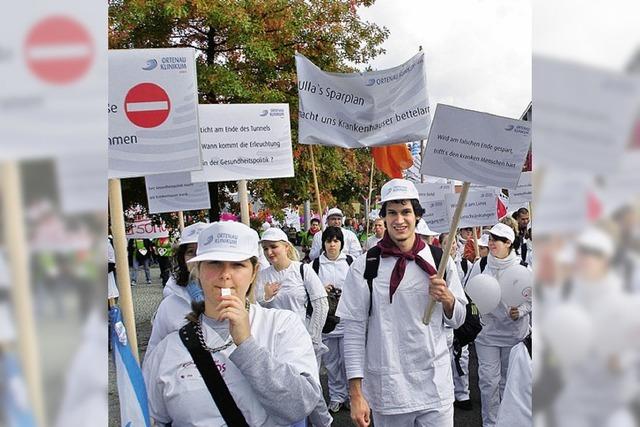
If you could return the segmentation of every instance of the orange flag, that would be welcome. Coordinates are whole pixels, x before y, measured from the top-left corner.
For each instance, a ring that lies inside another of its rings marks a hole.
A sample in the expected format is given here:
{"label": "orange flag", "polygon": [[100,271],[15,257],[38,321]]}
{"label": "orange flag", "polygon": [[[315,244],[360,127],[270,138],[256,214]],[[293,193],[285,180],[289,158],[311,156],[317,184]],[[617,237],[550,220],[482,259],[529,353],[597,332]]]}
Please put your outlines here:
{"label": "orange flag", "polygon": [[402,178],[402,170],[410,168],[413,164],[413,159],[409,150],[406,144],[402,143],[393,145],[372,148],[372,152],[377,168],[391,178]]}

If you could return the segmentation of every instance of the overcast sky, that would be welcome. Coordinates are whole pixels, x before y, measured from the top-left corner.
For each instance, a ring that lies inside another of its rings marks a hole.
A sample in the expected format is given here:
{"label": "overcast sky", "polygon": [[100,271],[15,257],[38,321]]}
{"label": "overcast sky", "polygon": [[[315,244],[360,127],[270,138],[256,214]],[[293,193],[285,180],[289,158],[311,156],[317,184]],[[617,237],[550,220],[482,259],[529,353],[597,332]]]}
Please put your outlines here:
{"label": "overcast sky", "polygon": [[375,69],[384,69],[399,65],[417,53],[420,45],[425,52],[429,100],[433,112],[437,103],[444,103],[519,119],[531,99],[531,6],[529,0],[378,0],[371,8],[358,7],[358,14],[364,19],[390,29],[390,36],[383,46],[388,52],[369,63]]}

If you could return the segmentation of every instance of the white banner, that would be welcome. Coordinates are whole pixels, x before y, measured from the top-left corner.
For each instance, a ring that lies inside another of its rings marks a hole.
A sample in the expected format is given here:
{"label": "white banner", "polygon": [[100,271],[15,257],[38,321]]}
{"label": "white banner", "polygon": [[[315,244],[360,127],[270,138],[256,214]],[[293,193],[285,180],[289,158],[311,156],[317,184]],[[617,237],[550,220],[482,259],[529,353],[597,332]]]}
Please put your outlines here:
{"label": "white banner", "polygon": [[522,204],[530,202],[533,200],[532,176],[532,172],[522,172],[519,180],[517,186],[513,189],[509,191],[509,199],[512,204]]}
{"label": "white banner", "polygon": [[420,52],[402,65],[386,70],[362,73],[328,73],[323,71],[302,55],[296,52],[296,66],[298,78],[299,110],[299,142],[303,144],[317,144],[353,148],[379,146],[410,141],[418,141],[427,137],[430,120],[430,112],[426,84],[426,77],[424,63],[424,53]]}
{"label": "white banner", "polygon": [[446,202],[445,202],[444,198],[441,200],[432,200],[424,202],[420,202],[425,211],[422,217],[425,221],[431,230],[441,233],[448,233],[450,228],[450,220]]}
{"label": "white banner", "polygon": [[[497,212],[497,196],[494,191],[490,190],[484,191],[469,191],[465,203],[459,223],[458,228],[474,227],[481,226],[489,226],[498,223]],[[460,194],[450,194],[444,195],[448,210],[449,218],[452,219]]]}
{"label": "white banner", "polygon": [[152,224],[151,219],[146,218],[125,224],[125,230],[127,239],[146,239],[144,238],[152,239],[162,237],[169,237],[169,232],[165,225],[166,224],[158,225]]}
{"label": "white banner", "polygon": [[294,176],[289,114],[289,104],[208,104],[199,106],[203,171],[192,173],[192,181],[218,182],[222,181],[290,177]]}
{"label": "white banner", "polygon": [[108,106],[109,128],[109,178],[135,177],[174,172],[200,170],[201,164],[198,119],[198,102],[194,48],[172,48],[168,49],[130,49],[109,51],[109,101]]}
{"label": "white banner", "polygon": [[438,103],[429,135],[421,170],[422,174],[449,178],[489,186],[504,188],[512,188],[517,184],[531,140],[531,123],[524,121],[463,109]]}
{"label": "white banner", "polygon": [[149,213],[156,213],[186,211],[193,210],[206,209],[210,209],[210,202],[208,186],[205,182],[191,183],[191,177],[189,172],[179,172],[175,173],[158,175],[152,175],[145,178],[146,189],[149,209]]}
{"label": "white banner", "polygon": [[445,183],[414,183],[415,186],[418,192],[419,196],[419,201],[424,208],[426,203],[438,200],[445,200],[445,194],[451,194],[455,193],[453,184]]}

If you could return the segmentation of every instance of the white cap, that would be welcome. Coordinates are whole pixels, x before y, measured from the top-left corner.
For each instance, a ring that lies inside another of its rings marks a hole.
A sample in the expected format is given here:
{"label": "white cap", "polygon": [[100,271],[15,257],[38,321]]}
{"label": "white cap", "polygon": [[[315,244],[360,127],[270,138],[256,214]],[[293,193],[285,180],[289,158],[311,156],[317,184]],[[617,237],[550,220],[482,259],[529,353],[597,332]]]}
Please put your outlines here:
{"label": "white cap", "polygon": [[326,217],[327,219],[332,216],[337,216],[335,215],[342,217],[344,216],[342,211],[339,208],[335,207],[337,208],[332,208],[328,210]]}
{"label": "white cap", "polygon": [[421,218],[418,222],[415,232],[418,234],[425,236],[437,236],[438,234],[430,229],[425,221]]}
{"label": "white cap", "polygon": [[201,231],[209,226],[210,224],[202,222],[198,222],[185,227],[182,231],[180,238],[179,245],[194,243],[198,243],[198,237]]}
{"label": "white cap", "polygon": [[492,234],[496,236],[501,237],[508,239],[512,244],[515,239],[515,234],[512,228],[505,224],[501,223],[497,223],[489,230],[485,230],[482,234]]}
{"label": "white cap", "polygon": [[284,241],[288,242],[288,238],[286,234],[280,228],[271,227],[264,232],[260,241],[273,241],[275,242],[280,241]]}
{"label": "white cap", "polygon": [[257,232],[242,223],[229,221],[223,222],[215,222],[205,229],[201,231],[198,240],[197,256],[189,260],[188,263],[211,260],[214,261],[243,261],[253,257],[259,257],[259,238]]}
{"label": "white cap", "polygon": [[579,235],[576,241],[576,246],[579,248],[583,248],[600,253],[608,258],[612,257],[614,253],[614,245],[610,236],[600,229],[593,227],[589,227]]}
{"label": "white cap", "polygon": [[419,196],[418,192],[413,182],[402,179],[392,179],[383,185],[381,192],[381,202],[383,203],[395,200],[408,200],[413,199],[418,200]]}
{"label": "white cap", "polygon": [[488,247],[488,243],[489,237],[488,239],[488,234],[483,234],[478,241],[478,246],[484,247]]}
{"label": "white cap", "polygon": [[271,227],[271,224],[267,222],[264,222],[261,227],[263,231],[265,231]]}

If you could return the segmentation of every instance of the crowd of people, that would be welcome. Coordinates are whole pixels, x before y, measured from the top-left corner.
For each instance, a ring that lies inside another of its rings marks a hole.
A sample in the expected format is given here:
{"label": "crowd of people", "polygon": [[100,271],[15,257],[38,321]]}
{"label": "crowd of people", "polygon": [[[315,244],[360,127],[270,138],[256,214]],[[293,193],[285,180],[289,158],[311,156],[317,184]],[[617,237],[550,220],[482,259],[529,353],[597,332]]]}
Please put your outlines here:
{"label": "crowd of people", "polygon": [[[453,240],[442,278],[437,273],[449,235],[432,232],[421,217],[424,213],[413,182],[393,178],[382,187],[380,216],[372,224],[372,234],[362,241],[344,222],[344,214],[336,207],[328,211],[324,228],[318,218],[296,243],[280,228],[264,226],[259,233],[238,222],[195,223],[184,228],[177,244],[134,240],[129,243],[132,285],[137,278],[137,265],[148,271],[149,256],[168,256],[173,260],[163,272],[163,298],[154,317],[152,330],[142,367],[148,393],[150,413],[157,425],[219,425],[330,426],[335,413],[347,409],[355,426],[384,426],[453,426],[453,410],[472,410],[469,387],[469,343],[459,346],[457,331],[467,330],[474,316],[483,326],[471,336],[477,357],[483,427],[531,425],[531,379],[521,374],[530,369],[531,302],[512,307],[500,304],[492,311],[478,316],[464,287],[475,275],[484,274],[498,279],[512,266],[520,265],[530,269],[533,258],[528,210],[523,207],[491,227],[459,229]],[[328,379],[328,401],[324,400],[318,374],[324,364]],[[430,300],[437,302],[428,325],[422,319]]]}

